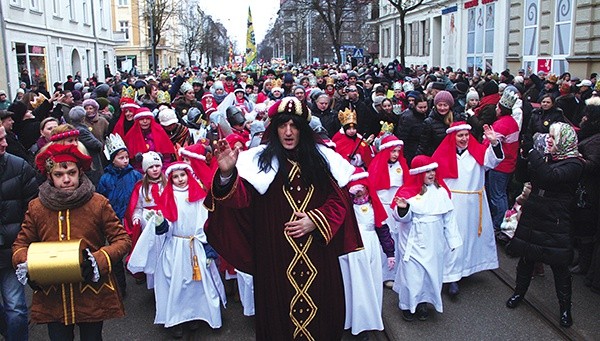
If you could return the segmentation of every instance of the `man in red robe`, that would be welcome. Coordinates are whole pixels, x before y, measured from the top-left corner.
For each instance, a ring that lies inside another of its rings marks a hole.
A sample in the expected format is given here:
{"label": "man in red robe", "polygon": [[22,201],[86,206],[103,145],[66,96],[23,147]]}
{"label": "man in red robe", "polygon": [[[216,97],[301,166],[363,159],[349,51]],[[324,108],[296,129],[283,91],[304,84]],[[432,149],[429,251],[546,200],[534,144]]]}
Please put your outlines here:
{"label": "man in red robe", "polygon": [[210,243],[224,258],[238,269],[254,276],[256,319],[256,339],[261,340],[339,340],[342,336],[344,324],[344,293],[338,255],[363,248],[350,200],[344,187],[355,169],[338,154],[317,142],[309,126],[310,113],[306,106],[295,98],[289,96],[276,104],[278,109],[271,112],[271,123],[266,132],[267,143],[243,152],[231,148],[225,140],[219,140],[216,151],[219,169],[214,178],[210,194],[204,201],[210,212],[206,232]]}

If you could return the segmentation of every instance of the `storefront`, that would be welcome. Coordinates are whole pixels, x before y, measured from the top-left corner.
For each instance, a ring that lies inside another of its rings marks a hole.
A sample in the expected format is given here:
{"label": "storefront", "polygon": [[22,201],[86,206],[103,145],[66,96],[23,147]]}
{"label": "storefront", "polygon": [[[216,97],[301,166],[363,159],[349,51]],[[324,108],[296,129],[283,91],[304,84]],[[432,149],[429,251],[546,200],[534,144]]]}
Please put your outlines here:
{"label": "storefront", "polygon": [[29,45],[25,43],[15,43],[16,56],[18,69],[21,74],[24,74],[22,70],[27,70],[29,75],[31,84],[41,86],[48,88],[48,77],[46,61],[47,57],[46,52],[46,48],[43,46],[33,45]]}

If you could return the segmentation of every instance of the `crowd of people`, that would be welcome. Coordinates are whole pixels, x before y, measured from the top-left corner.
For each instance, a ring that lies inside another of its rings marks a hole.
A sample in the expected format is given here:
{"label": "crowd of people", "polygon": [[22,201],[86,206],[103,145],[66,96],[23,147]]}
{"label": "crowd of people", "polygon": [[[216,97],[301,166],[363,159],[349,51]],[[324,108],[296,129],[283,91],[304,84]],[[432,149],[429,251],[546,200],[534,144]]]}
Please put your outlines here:
{"label": "crowd of people", "polygon": [[[126,273],[155,292],[156,305],[155,324],[163,325],[177,338],[203,321],[213,328],[222,327],[221,308],[237,290],[246,315],[255,315],[257,339],[340,339],[345,328],[364,338],[369,330],[383,330],[382,303],[384,286],[398,293],[400,317],[409,322],[428,319],[431,308],[442,314],[442,293],[457,297],[461,279],[498,266],[498,244],[519,258],[515,292],[505,304],[513,309],[523,300],[532,277],[543,275],[545,263],[553,270],[562,327],[571,327],[571,275],[584,275],[589,289],[600,293],[599,183],[595,175],[600,167],[600,82],[593,73],[586,79],[526,70],[494,72],[477,70],[471,75],[451,67],[403,66],[396,62],[385,65],[261,65],[243,70],[221,68],[163,70],[159,76],[118,74],[105,80],[72,78],[54,84],[54,90],[23,84],[13,102],[0,90],[0,223],[0,285],[4,304],[0,332],[10,340],[27,340],[27,310],[23,285],[33,288],[32,321],[47,324],[50,339],[72,339],[74,324],[88,340],[102,339],[102,320],[124,316],[122,300],[127,296]],[[83,239],[82,283],[37,283],[29,277],[27,251],[31,243]]]}

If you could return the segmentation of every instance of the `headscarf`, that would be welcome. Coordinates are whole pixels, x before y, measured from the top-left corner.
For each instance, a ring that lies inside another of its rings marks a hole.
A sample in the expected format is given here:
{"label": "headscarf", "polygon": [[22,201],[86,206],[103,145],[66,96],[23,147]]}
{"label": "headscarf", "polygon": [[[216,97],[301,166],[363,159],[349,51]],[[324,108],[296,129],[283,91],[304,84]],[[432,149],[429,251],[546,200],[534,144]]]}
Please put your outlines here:
{"label": "headscarf", "polygon": [[184,170],[188,176],[188,202],[196,202],[206,197],[206,193],[196,178],[190,165],[182,162],[175,162],[168,167],[165,173],[168,179],[168,181],[162,194],[159,199],[159,206],[163,214],[164,218],[171,222],[177,221],[178,217],[178,213],[177,206],[175,201],[173,183],[171,176],[171,173],[176,170]]}
{"label": "headscarf", "polygon": [[[432,159],[439,164],[440,168],[441,178],[458,178],[458,168],[456,138],[457,133],[462,130],[471,130],[471,126],[462,121],[458,122],[454,122],[451,127],[446,130],[446,136],[432,155]],[[478,142],[474,136],[470,132],[470,136],[467,149],[479,165],[483,166],[485,158],[486,146]]]}
{"label": "headscarf", "polygon": [[554,136],[554,141],[555,151],[550,150],[552,159],[555,160],[562,160],[577,157],[582,157],[578,150],[578,140],[576,132],[571,125],[561,122],[557,122],[550,125],[549,133]]}

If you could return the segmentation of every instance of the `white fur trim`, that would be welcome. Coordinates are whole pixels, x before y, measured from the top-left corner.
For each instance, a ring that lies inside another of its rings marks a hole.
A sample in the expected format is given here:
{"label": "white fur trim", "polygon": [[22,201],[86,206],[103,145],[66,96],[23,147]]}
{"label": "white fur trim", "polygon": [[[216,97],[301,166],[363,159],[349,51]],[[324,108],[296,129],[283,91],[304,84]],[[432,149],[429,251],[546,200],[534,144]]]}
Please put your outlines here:
{"label": "white fur trim", "polygon": [[402,140],[392,140],[394,141],[387,142],[380,145],[379,149],[380,151],[391,147],[402,146],[404,144]]}
{"label": "white fur trim", "polygon": [[179,155],[182,156],[187,156],[187,157],[201,160],[205,161],[206,159],[207,158],[203,155],[195,153],[189,151],[184,148],[180,148],[178,151]]}
{"label": "white fur trim", "polygon": [[186,169],[193,173],[193,171],[190,165],[186,164],[178,163],[174,164],[173,164],[166,169],[165,174],[167,178],[171,175],[169,174],[176,170],[184,170]]}
{"label": "white fur trim", "polygon": [[143,118],[154,118],[154,116],[152,112],[148,111],[145,111],[138,114],[134,115],[134,120],[140,119]]}
{"label": "white fur trim", "polygon": [[120,105],[121,109],[129,108],[133,108],[138,109],[141,107],[139,105],[132,103],[124,103]]}
{"label": "white fur trim", "polygon": [[412,175],[414,175],[422,173],[438,168],[438,166],[439,166],[437,162],[434,162],[427,165],[415,168],[409,170],[409,174]]}
{"label": "white fur trim", "polygon": [[368,172],[364,171],[359,173],[354,174],[350,177],[350,181],[355,181],[363,179],[368,177]]}
{"label": "white fur trim", "polygon": [[[258,166],[258,159],[259,155],[266,147],[264,144],[239,153],[236,165],[239,176],[249,182],[261,195],[265,194],[274,179],[279,167],[277,159],[273,158],[271,162],[272,169],[265,173],[261,172]],[[333,150],[323,145],[318,144],[317,147],[329,164],[331,173],[339,186],[343,187],[347,185],[355,169],[352,165],[339,154]]]}
{"label": "white fur trim", "polygon": [[470,130],[472,129],[471,125],[467,124],[459,124],[461,125],[453,126],[451,127],[446,130],[446,134],[449,134],[456,131],[463,130]]}

